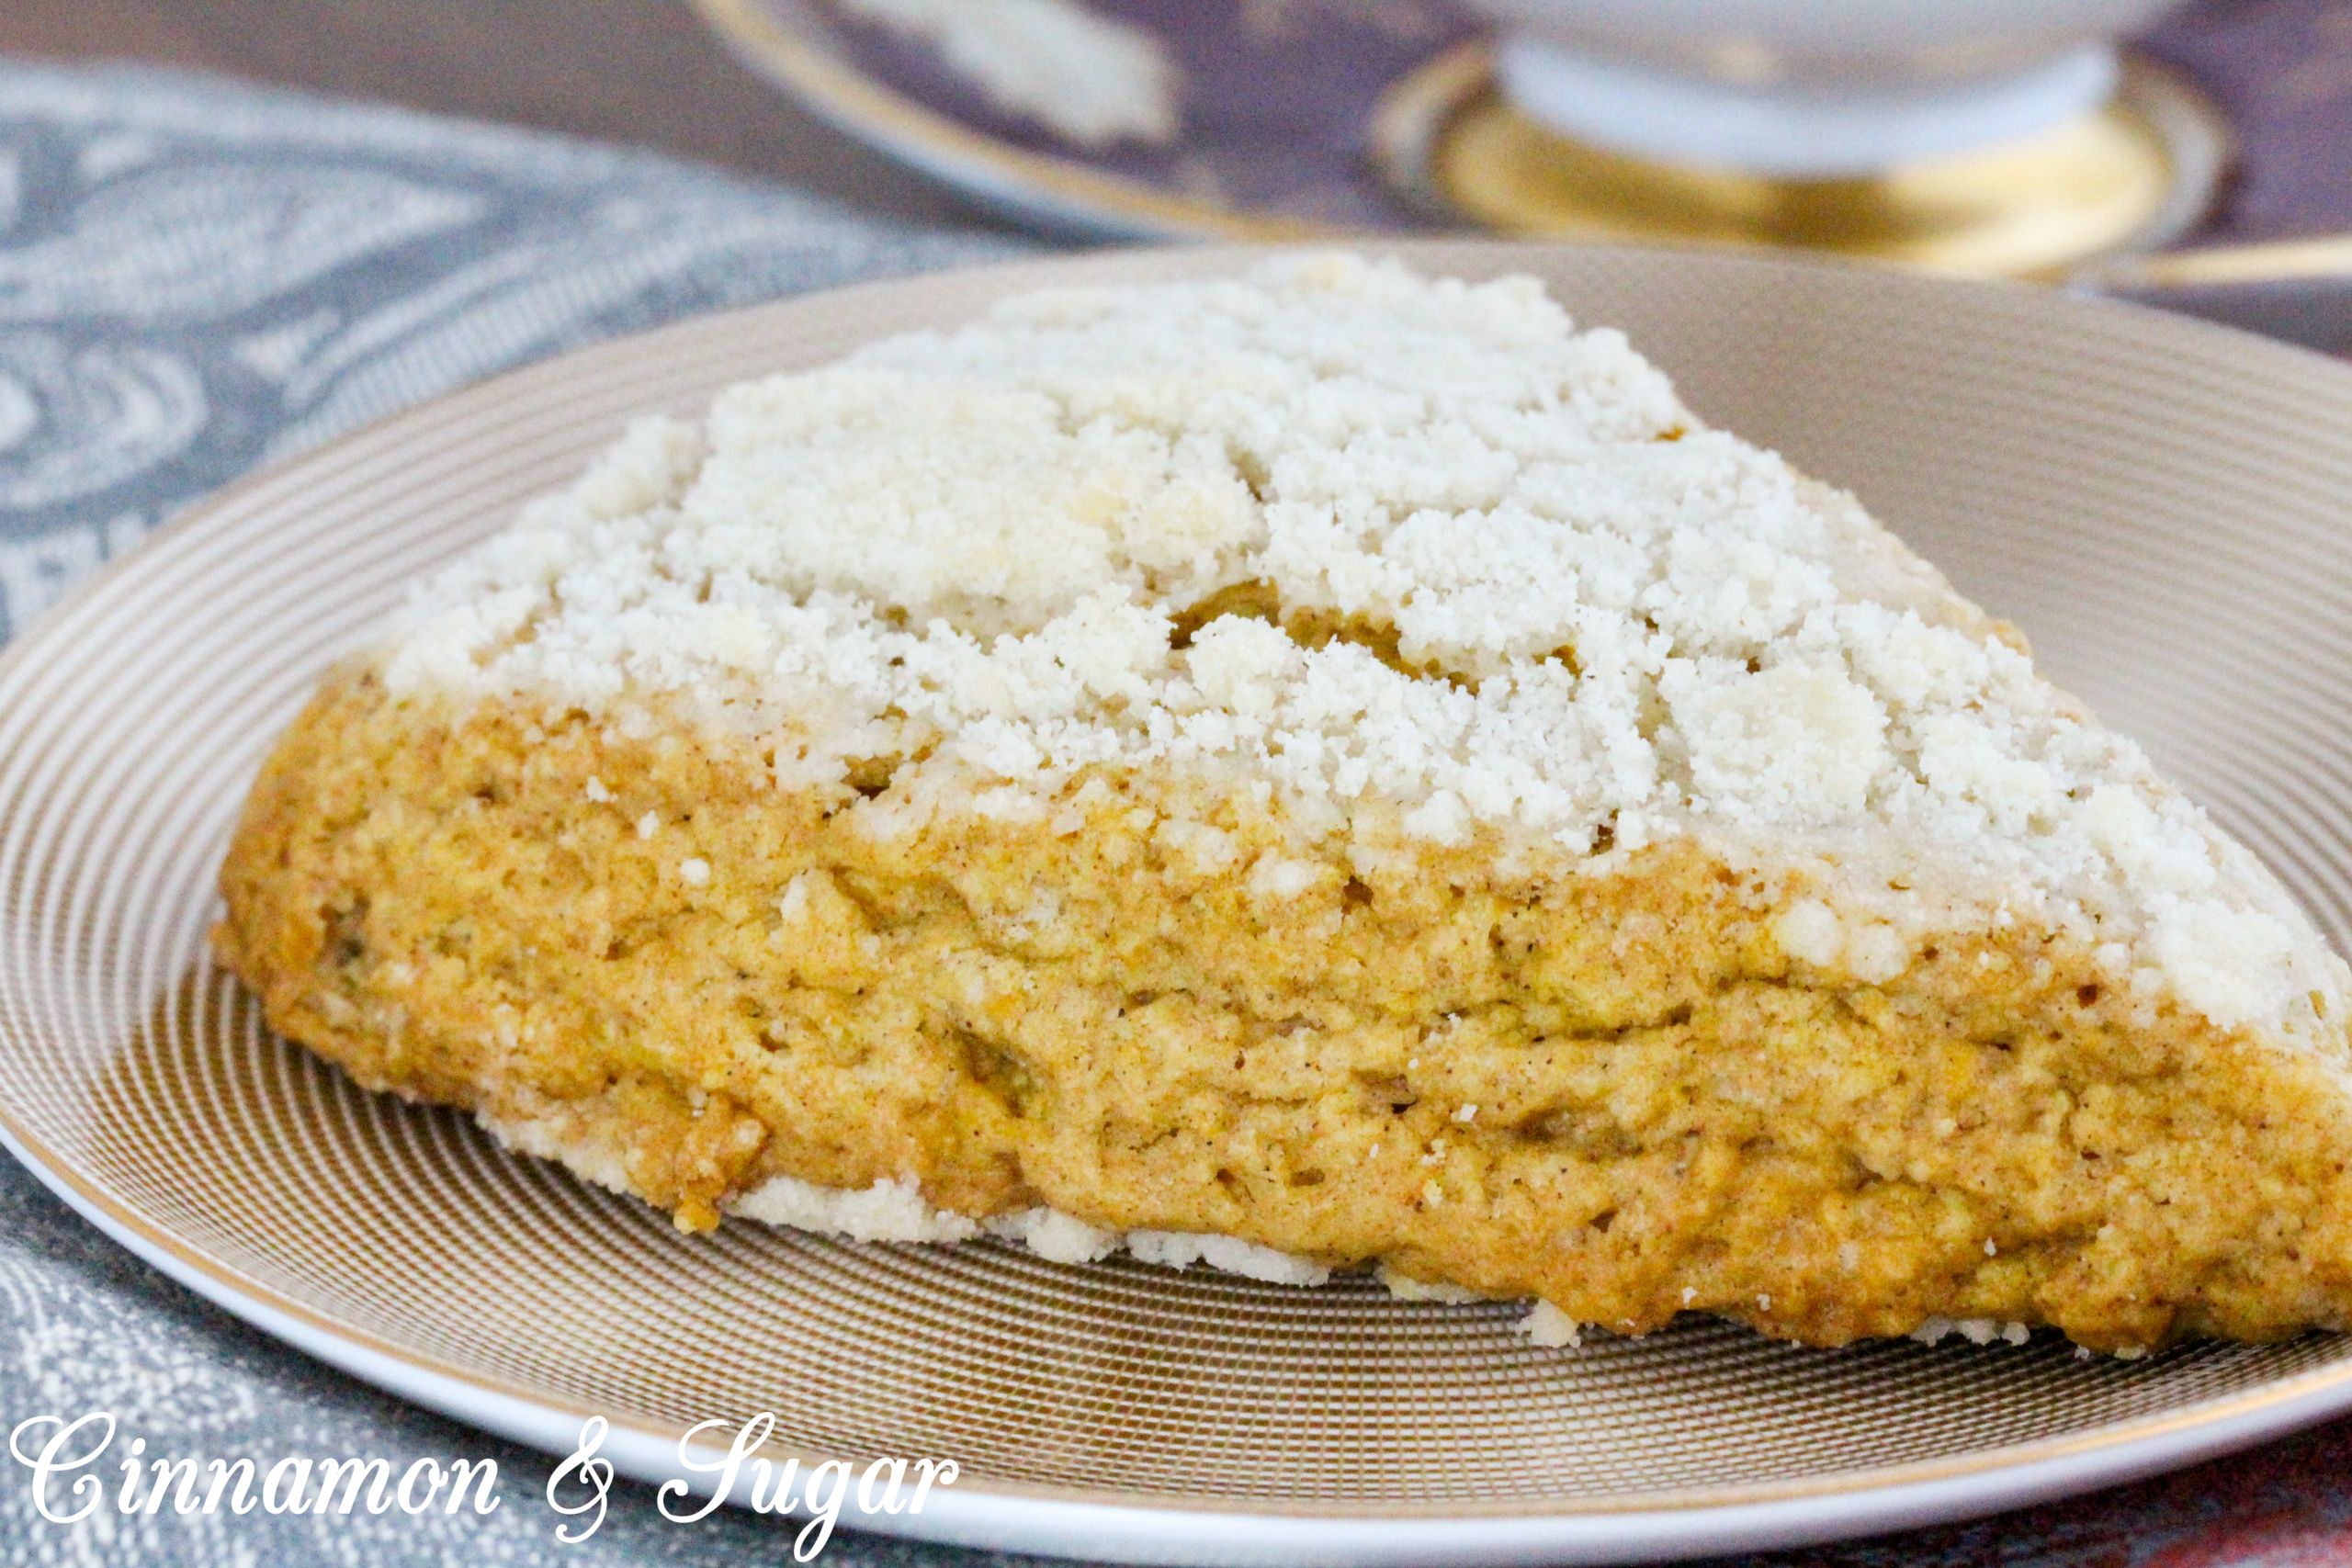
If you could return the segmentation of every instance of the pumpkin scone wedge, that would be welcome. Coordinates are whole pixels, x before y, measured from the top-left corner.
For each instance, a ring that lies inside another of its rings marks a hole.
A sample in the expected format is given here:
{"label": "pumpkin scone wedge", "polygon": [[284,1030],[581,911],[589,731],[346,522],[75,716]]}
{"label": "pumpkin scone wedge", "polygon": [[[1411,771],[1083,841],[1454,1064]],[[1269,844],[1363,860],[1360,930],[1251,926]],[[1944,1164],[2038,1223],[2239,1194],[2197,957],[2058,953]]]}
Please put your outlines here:
{"label": "pumpkin scone wedge", "polygon": [[2352,976],[2269,874],[1849,497],[1696,418],[1616,333],[1578,330],[1531,279],[1469,285],[1327,254],[1278,258],[1235,282],[1033,293],[960,330],[878,342],[829,368],[732,388],[699,420],[643,420],[577,482],[424,583],[372,652],[335,671],[265,767],[224,869],[217,948],[283,1030],[375,1088],[466,1109],[506,1141],[708,1228],[730,1213],[868,1239],[956,1242],[991,1230],[1066,1260],[1131,1252],[1302,1283],[1375,1266],[1400,1289],[1534,1300],[1538,1334],[1650,1330],[1691,1309],[1819,1346],[1947,1325],[2052,1326],[2098,1350],[2352,1325]]}

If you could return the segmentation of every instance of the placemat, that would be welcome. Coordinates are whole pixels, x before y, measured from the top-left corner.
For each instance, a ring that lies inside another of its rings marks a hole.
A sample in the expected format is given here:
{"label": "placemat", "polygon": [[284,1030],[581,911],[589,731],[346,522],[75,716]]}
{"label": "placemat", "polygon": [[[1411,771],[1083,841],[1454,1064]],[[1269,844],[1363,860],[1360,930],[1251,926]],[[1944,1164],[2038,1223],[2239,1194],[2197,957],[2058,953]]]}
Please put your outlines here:
{"label": "placemat", "polygon": [[[862,278],[996,258],[1019,248],[998,237],[909,231],[685,164],[564,140],[144,70],[73,71],[0,63],[0,638],[14,634],[68,586],[189,502],[251,468],[431,394],[543,355],[684,315]],[[147,1269],[73,1215],[12,1161],[0,1160],[0,1431],[32,1417],[106,1411],[155,1456],[344,1458],[496,1460],[505,1505],[486,1517],[97,1514],[68,1527],[35,1516],[24,1466],[0,1461],[0,1563],[133,1565],[724,1564],[786,1560],[790,1543],[775,1523],[729,1510],[691,1526],[666,1522],[648,1487],[616,1486],[605,1526],[582,1546],[558,1542],[559,1517],[537,1504],[554,1462],[403,1404],[292,1353]],[[1749,1568],[1932,1564],[1959,1568],[2352,1562],[2352,1422],[2169,1478],[1966,1527],[1742,1561]],[[1026,1561],[841,1532],[824,1554],[834,1563],[958,1568]]]}

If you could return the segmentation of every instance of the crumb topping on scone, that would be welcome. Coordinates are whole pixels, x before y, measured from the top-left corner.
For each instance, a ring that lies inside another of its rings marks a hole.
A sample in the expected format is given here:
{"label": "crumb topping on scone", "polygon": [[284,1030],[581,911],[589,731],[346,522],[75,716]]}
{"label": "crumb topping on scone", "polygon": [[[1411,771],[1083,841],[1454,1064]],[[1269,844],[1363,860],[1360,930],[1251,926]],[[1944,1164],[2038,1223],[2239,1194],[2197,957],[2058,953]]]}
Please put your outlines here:
{"label": "crumb topping on scone", "polygon": [[1272,262],[1242,282],[1048,291],[1002,302],[976,325],[877,343],[834,367],[730,389],[700,423],[644,420],[582,479],[424,584],[396,629],[383,674],[390,689],[590,711],[627,733],[681,705],[735,733],[771,738],[779,786],[831,793],[882,834],[947,807],[1050,819],[1081,769],[1192,768],[1274,799],[1303,835],[1550,840],[1602,866],[1657,840],[1695,834],[1735,861],[1809,859],[1835,896],[1782,913],[1774,934],[1792,956],[1871,982],[1901,973],[1933,931],[2027,921],[2094,945],[2115,984],[2149,998],[2167,990],[2221,1027],[2258,1026],[2320,1041],[2352,980],[2256,862],[2032,666],[2007,635],[1840,494],[1689,413],[1664,376],[1608,329],[1580,332],[1530,278],[1472,286],[1329,254]]}

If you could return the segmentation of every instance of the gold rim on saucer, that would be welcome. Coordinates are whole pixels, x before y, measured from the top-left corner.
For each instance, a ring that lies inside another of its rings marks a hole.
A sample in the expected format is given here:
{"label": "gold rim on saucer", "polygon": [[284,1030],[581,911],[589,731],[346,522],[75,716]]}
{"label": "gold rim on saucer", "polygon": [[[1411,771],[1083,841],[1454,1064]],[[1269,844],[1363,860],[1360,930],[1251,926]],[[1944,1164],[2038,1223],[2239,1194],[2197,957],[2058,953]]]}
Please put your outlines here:
{"label": "gold rim on saucer", "polygon": [[2216,109],[2179,75],[2139,55],[2128,55],[2118,95],[2103,107],[2029,139],[1966,155],[1925,161],[1864,179],[1794,180],[1649,162],[1556,135],[1512,106],[1497,86],[1492,46],[1476,41],[1440,56],[1391,88],[1373,128],[1374,152],[1394,190],[1430,218],[1518,237],[1642,243],[1726,243],[1823,251],[1968,276],[2047,277],[2092,258],[2154,250],[2185,234],[2209,209],[2230,159],[2231,133]]}

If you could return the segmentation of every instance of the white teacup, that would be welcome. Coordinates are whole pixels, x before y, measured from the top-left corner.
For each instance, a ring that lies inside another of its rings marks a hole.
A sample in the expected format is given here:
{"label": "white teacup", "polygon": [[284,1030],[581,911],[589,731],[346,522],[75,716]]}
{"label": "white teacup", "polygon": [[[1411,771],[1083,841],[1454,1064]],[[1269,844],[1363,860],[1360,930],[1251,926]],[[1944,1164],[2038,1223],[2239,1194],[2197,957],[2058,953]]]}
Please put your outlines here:
{"label": "white teacup", "polygon": [[1510,28],[1501,56],[1503,87],[1520,107],[1561,133],[1639,157],[1802,179],[1854,176],[2024,138],[2090,109],[2112,93],[2119,72],[2112,40],[2175,7],[2179,0],[1472,0]]}

